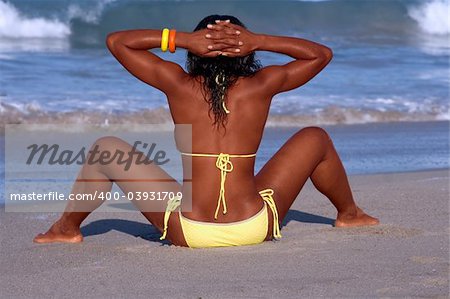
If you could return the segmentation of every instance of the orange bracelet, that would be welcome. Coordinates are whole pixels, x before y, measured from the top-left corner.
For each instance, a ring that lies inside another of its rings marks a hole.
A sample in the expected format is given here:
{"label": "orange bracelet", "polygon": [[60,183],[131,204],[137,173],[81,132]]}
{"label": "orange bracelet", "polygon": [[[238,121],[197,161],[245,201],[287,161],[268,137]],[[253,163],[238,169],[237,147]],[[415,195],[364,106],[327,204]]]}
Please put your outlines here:
{"label": "orange bracelet", "polygon": [[169,33],[169,51],[172,53],[174,53],[176,49],[175,41],[176,31],[175,29],[171,29]]}

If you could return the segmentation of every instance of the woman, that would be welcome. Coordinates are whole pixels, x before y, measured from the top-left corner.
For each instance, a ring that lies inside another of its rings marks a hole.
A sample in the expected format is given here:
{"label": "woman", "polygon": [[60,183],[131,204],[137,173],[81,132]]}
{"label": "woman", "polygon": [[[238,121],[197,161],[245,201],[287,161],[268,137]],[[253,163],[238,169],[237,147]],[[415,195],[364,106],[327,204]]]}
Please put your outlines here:
{"label": "woman", "polygon": [[[327,196],[337,210],[336,227],[375,225],[379,220],[366,214],[355,204],[343,165],[327,133],[319,127],[307,127],[294,134],[265,165],[255,177],[254,172],[255,155],[261,140],[271,101],[274,95],[294,89],[306,83],[323,69],[332,60],[332,51],[323,45],[298,38],[251,33],[236,17],[224,15],[212,15],[203,19],[192,33],[155,30],[133,30],[116,32],[108,35],[107,46],[116,59],[134,76],[166,94],[174,124],[192,124],[192,152],[183,153],[183,163],[192,163],[192,188],[179,184],[159,167],[153,164],[148,165],[136,164],[127,172],[113,163],[106,165],[84,165],[73,187],[72,193],[93,193],[97,191],[109,191],[115,178],[134,179],[143,175],[171,180],[170,190],[164,185],[166,191],[192,193],[192,211],[182,213],[177,209],[179,198],[169,202],[166,212],[141,212],[174,246],[205,247],[255,244],[281,237],[279,226],[308,178],[320,192]],[[59,220],[44,234],[40,234],[33,240],[38,243],[59,242],[82,242],[82,236],[79,228],[82,222],[102,201],[90,203],[80,202],[70,204]],[[176,63],[164,60],[147,50],[160,47],[174,51],[175,47],[188,49],[188,74]],[[286,64],[261,67],[255,57],[255,51],[271,51],[291,56],[294,60]],[[118,149],[129,152],[131,146],[120,139],[107,137],[98,140],[95,145],[103,149]],[[122,180],[116,182],[124,192],[148,191],[148,185]],[[86,178],[100,179],[96,184],[85,184]],[[79,208],[70,205],[84,205],[82,213]]]}

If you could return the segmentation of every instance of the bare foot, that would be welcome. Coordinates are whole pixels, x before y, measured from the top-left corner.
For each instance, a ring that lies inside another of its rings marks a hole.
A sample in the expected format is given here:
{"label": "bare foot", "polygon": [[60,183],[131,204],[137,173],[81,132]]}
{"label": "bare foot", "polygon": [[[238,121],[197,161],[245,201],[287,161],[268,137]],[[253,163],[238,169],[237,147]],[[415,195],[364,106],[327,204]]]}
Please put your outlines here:
{"label": "bare foot", "polygon": [[43,234],[38,234],[33,240],[33,242],[38,243],[52,243],[56,242],[67,243],[79,243],[83,241],[83,237],[79,229],[80,228],[70,228],[66,225],[63,225],[61,221],[59,220],[55,222],[47,232]]}
{"label": "bare foot", "polygon": [[342,215],[338,213],[337,219],[336,219],[335,223],[335,227],[346,227],[367,226],[375,225],[379,224],[379,220],[376,218],[370,216],[365,213],[358,207],[357,206],[357,210],[356,214],[352,214]]}

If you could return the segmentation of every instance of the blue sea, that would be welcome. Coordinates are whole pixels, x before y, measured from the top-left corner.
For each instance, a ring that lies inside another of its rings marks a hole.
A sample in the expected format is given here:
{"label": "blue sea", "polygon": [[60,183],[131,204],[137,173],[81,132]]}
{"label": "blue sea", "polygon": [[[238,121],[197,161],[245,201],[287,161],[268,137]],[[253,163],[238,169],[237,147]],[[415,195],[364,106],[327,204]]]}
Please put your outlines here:
{"label": "blue sea", "polygon": [[[164,94],[133,77],[117,62],[105,47],[105,38],[108,33],[119,30],[168,27],[190,32],[204,16],[211,14],[227,14],[236,16],[253,32],[306,38],[326,45],[333,49],[334,59],[325,70],[303,87],[276,96],[272,104],[269,124],[277,134],[267,135],[261,146],[259,168],[294,130],[287,128],[311,125],[329,125],[332,136],[350,174],[449,168],[449,131],[450,109],[449,101],[450,69],[450,0],[341,0],[307,1],[205,1],[195,0],[163,1],[114,0],[0,0],[0,123],[55,123],[111,122],[123,119],[140,123],[149,123],[168,107]],[[258,51],[257,56],[264,65],[287,63],[293,59],[285,55]],[[173,54],[154,49],[163,58],[185,65],[186,51],[180,48]]]}
{"label": "blue sea", "polygon": [[[450,120],[449,97],[450,72],[449,67],[450,47],[449,0],[350,0],[310,1],[183,1],[93,0],[0,0],[0,116],[7,114],[8,122],[19,122],[24,118],[30,119],[49,113],[72,112],[81,119],[89,112],[119,114],[168,107],[164,95],[133,77],[115,60],[105,47],[105,38],[108,33],[125,29],[170,27],[182,31],[191,31],[204,16],[215,13],[236,15],[252,32],[302,37],[322,43],[334,49],[334,59],[328,67],[308,84],[296,90],[276,95],[270,114],[279,116],[278,120],[297,120],[283,116],[300,116],[312,122],[318,119],[324,123],[356,123],[397,121]],[[265,52],[256,53],[263,65],[285,63],[291,60],[289,56]],[[175,54],[163,53],[156,48],[155,53],[184,66],[186,51],[179,49]]]}

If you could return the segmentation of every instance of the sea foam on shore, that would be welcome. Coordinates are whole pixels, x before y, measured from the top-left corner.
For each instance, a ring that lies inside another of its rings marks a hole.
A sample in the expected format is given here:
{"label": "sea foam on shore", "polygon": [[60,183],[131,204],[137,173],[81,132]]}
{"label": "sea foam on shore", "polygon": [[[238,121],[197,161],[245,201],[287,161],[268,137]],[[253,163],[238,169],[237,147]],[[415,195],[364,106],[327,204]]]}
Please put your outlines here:
{"label": "sea foam on shore", "polygon": [[[0,102],[0,126],[7,124],[97,124],[105,125],[112,124],[168,124],[172,123],[172,119],[168,110],[162,107],[153,109],[142,109],[138,111],[108,112],[95,110],[91,111],[79,110],[63,112],[49,111],[44,111],[32,105],[16,106]],[[450,115],[440,110],[424,112],[422,111],[411,112],[389,111],[382,111],[371,109],[363,109],[349,108],[334,106],[330,106],[319,110],[313,114],[278,114],[274,113],[270,114],[266,125],[269,127],[284,127],[316,125],[355,124],[393,122],[439,121],[444,120],[449,120]]]}

